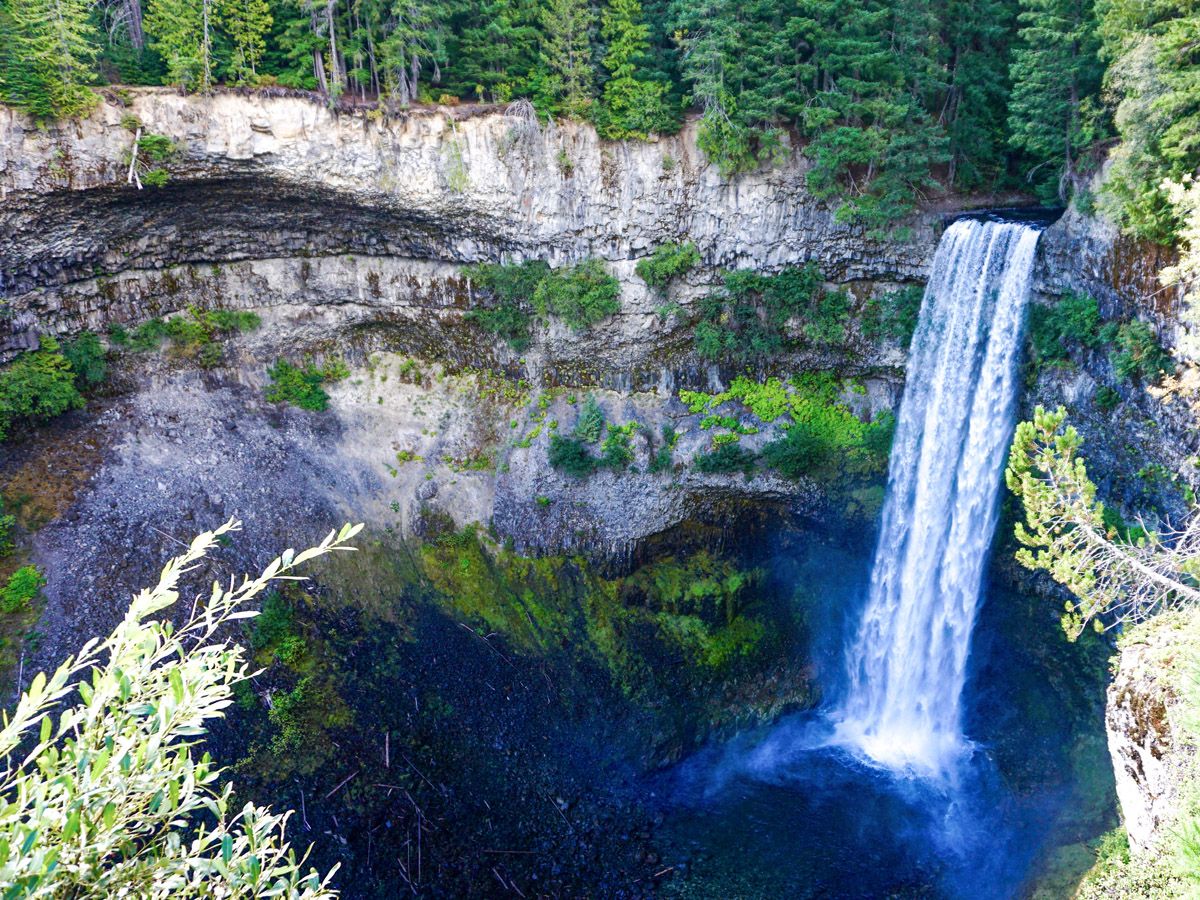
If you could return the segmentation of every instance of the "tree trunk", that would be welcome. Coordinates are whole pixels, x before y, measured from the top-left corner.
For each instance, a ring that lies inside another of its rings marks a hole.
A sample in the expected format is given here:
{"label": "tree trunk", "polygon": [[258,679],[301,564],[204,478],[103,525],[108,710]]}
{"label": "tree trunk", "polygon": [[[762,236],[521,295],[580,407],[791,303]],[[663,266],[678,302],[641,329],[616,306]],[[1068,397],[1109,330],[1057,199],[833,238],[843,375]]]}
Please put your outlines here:
{"label": "tree trunk", "polygon": [[142,13],[140,0],[124,0],[126,14],[128,35],[131,45],[140,52],[144,48],[145,39],[142,21]]}

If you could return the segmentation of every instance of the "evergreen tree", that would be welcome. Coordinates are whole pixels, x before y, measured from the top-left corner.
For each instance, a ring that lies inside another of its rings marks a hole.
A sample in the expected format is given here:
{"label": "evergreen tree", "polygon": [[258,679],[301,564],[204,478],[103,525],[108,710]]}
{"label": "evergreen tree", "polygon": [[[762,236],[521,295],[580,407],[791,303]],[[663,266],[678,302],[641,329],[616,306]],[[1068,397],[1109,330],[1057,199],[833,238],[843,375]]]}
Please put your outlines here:
{"label": "evergreen tree", "polygon": [[1118,100],[1113,119],[1122,142],[1111,155],[1112,166],[1105,184],[1105,207],[1130,233],[1163,243],[1175,241],[1182,221],[1166,198],[1164,181],[1176,181],[1195,172],[1200,164],[1200,72],[1200,12],[1188,0],[1163,0],[1150,4],[1121,0],[1108,0],[1098,7],[1104,56],[1111,62],[1104,78],[1107,91]]}
{"label": "evergreen tree", "polygon": [[1081,154],[1095,137],[1094,98],[1099,89],[1102,69],[1098,58],[1099,44],[1091,0],[1020,0],[1019,42],[1014,53],[1011,71],[1013,90],[1009,113],[1010,141],[1013,146],[1025,150],[1032,162],[1025,177],[1047,198],[1066,198],[1068,184],[1078,170]]}
{"label": "evergreen tree", "polygon": [[604,137],[615,139],[634,137],[644,138],[649,133],[672,125],[665,102],[666,86],[660,82],[643,78],[639,67],[649,48],[649,28],[644,19],[640,0],[612,0],[602,16],[601,34],[608,48],[602,64],[611,73],[603,92],[603,103],[597,118],[600,132]]}
{"label": "evergreen tree", "polygon": [[232,46],[231,74],[238,83],[254,82],[258,74],[258,69],[266,49],[265,36],[271,29],[272,17],[269,3],[265,0],[219,0],[216,9],[217,21],[228,35]]}
{"label": "evergreen tree", "polygon": [[593,81],[594,71],[591,58],[590,30],[593,24],[594,16],[586,0],[549,0],[542,10],[542,51],[540,57],[543,71],[541,83],[537,87],[537,101],[544,111],[572,117],[583,117],[588,113],[593,101]]}
{"label": "evergreen tree", "polygon": [[264,71],[276,77],[284,85],[309,90],[315,90],[324,86],[324,54],[328,47],[328,39],[317,32],[316,6],[309,0],[271,0],[272,29],[267,41],[263,65]]}
{"label": "evergreen tree", "polygon": [[994,184],[1004,173],[1007,138],[1007,109],[1010,90],[1009,71],[1010,42],[1015,28],[1016,0],[948,0],[938,14],[943,26],[941,43],[947,82],[945,95],[940,106],[940,119],[947,132],[951,183],[966,187]]}
{"label": "evergreen tree", "polygon": [[756,86],[742,62],[748,58],[748,46],[757,36],[753,32],[750,6],[731,0],[675,0],[673,18],[676,35],[682,54],[682,74],[691,85],[691,100],[704,111],[697,138],[700,149],[726,175],[752,168],[769,155],[778,143],[776,131],[762,113],[759,90],[757,98],[749,93]]}
{"label": "evergreen tree", "polygon": [[168,81],[185,91],[209,92],[213,83],[212,37],[212,0],[149,0],[145,26],[151,44],[162,56],[166,64]]}
{"label": "evergreen tree", "polygon": [[95,105],[96,97],[87,85],[93,77],[91,67],[98,50],[98,38],[89,21],[90,5],[84,0],[10,0],[0,5],[0,99],[23,110],[38,119],[70,118],[86,114]]}
{"label": "evergreen tree", "polygon": [[456,52],[452,56],[448,77],[454,90],[463,96],[474,96],[478,99],[506,102],[529,91],[530,78],[537,64],[540,39],[540,15],[536,0],[488,0],[471,7],[468,18],[463,21]]}
{"label": "evergreen tree", "polygon": [[428,66],[435,81],[440,80],[440,64],[445,61],[445,48],[442,32],[442,22],[448,12],[445,5],[434,0],[396,0],[385,28],[386,34],[380,43],[380,68],[383,74],[383,84],[388,94],[403,105],[417,100],[421,73]]}

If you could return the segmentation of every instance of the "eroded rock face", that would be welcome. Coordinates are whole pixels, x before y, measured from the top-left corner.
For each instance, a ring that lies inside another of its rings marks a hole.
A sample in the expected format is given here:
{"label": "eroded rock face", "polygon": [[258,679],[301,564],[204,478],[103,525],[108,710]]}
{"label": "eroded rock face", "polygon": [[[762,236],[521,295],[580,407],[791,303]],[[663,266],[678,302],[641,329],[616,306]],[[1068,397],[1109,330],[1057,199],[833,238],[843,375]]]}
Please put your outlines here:
{"label": "eroded rock face", "polygon": [[[0,109],[0,285],[13,312],[0,328],[0,357],[35,345],[38,332],[66,333],[140,321],[196,305],[298,310],[274,332],[286,346],[328,339],[376,323],[398,325],[382,347],[477,365],[506,365],[515,358],[461,323],[474,297],[460,265],[483,260],[542,258],[554,265],[600,257],[622,282],[622,311],[583,336],[555,326],[539,334],[527,360],[531,372],[554,381],[650,387],[665,378],[703,383],[707,378],[686,334],[656,311],[665,302],[634,274],[635,261],[666,242],[692,240],[700,249],[703,264],[672,288],[670,299],[687,308],[728,268],[773,269],[814,260],[832,282],[849,287],[857,297],[923,278],[937,242],[938,216],[915,217],[902,239],[878,240],[835,219],[803,189],[805,165],[797,153],[784,164],[725,180],[695,146],[694,127],[655,143],[602,143],[588,125],[537,127],[502,112],[422,111],[387,120],[329,111],[305,99],[218,95],[209,99],[183,98],[167,90],[139,90],[128,108],[107,102],[85,121],[43,131]],[[133,135],[121,123],[128,114],[180,145],[171,185],[142,191],[124,184]]]}
{"label": "eroded rock face", "polygon": [[1108,691],[1106,729],[1122,814],[1132,850],[1138,853],[1152,853],[1165,836],[1175,817],[1181,793],[1194,766],[1195,748],[1182,738],[1177,720],[1180,705],[1179,685],[1189,663],[1187,646],[1174,616],[1140,629],[1123,646],[1116,676]]}

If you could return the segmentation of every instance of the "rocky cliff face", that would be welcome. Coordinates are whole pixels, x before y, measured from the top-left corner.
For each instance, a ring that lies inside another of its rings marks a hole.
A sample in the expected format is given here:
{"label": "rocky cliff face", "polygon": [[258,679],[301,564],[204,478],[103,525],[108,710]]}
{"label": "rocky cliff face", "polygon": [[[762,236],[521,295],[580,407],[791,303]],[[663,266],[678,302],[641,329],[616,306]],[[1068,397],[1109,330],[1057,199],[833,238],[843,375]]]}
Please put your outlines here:
{"label": "rocky cliff face", "polygon": [[[802,159],[727,180],[704,162],[691,129],[655,143],[604,143],[583,125],[540,126],[500,110],[427,110],[392,119],[331,112],[305,99],[220,95],[204,100],[146,89],[104,104],[88,119],[46,131],[0,109],[0,284],[11,315],[0,320],[0,357],[35,346],[38,336],[137,323],[195,306],[256,310],[264,326],[228,344],[221,366],[204,372],[169,353],[125,357],[118,369],[122,393],[90,427],[106,433],[105,460],[68,515],[40,532],[36,557],[50,574],[47,659],[118,613],[123,586],[139,576],[106,563],[111,554],[155,560],[171,541],[155,536],[236,515],[260,524],[244,548],[248,566],[280,543],[296,541],[296,524],[360,518],[387,534],[420,534],[430,516],[488,524],[521,552],[580,552],[611,564],[631,560],[648,539],[694,520],[726,527],[767,511],[804,516],[824,515],[823,494],[814,483],[696,474],[684,465],[710,441],[675,395],[680,387],[719,388],[730,375],[696,358],[683,315],[664,318],[655,309],[668,299],[687,309],[730,267],[766,270],[813,260],[860,305],[873,293],[922,279],[936,244],[939,216],[916,217],[903,240],[880,241],[842,224],[804,192]],[[621,281],[622,310],[583,334],[554,322],[537,328],[532,346],[520,354],[463,319],[475,300],[463,263],[541,258],[555,265],[598,256]],[[548,467],[547,446],[555,425],[569,430],[584,391],[597,390],[610,423],[641,423],[632,469],[577,481]],[[896,404],[904,358],[900,348],[855,340],[838,350],[800,349],[770,362],[774,372],[833,367],[862,378],[866,392],[846,397],[867,417]],[[261,400],[266,368],[279,354],[344,357],[353,370],[322,415],[277,409]],[[179,147],[166,188],[139,190],[125,181],[134,134],[122,123],[129,115]],[[663,243],[694,240],[703,262],[663,298],[634,275],[635,261]],[[675,451],[676,473],[647,472],[663,424],[684,433]],[[743,440],[757,447],[776,433],[766,429]],[[112,610],[95,606],[96,595],[115,597]],[[478,371],[505,373],[500,385]]]}
{"label": "rocky cliff face", "polygon": [[1195,776],[1195,749],[1180,718],[1183,713],[1181,693],[1195,665],[1196,625],[1188,616],[1176,614],[1137,629],[1124,639],[1119,665],[1108,695],[1106,729],[1125,826],[1134,852],[1145,856],[1161,852],[1159,845],[1170,838],[1170,833],[1184,804],[1187,785]]}
{"label": "rocky cliff face", "polygon": [[[692,239],[704,262],[675,293],[685,305],[725,268],[769,269],[814,260],[831,280],[857,289],[922,279],[936,242],[937,216],[913,219],[906,240],[874,241],[857,228],[840,224],[804,191],[802,159],[727,180],[702,160],[691,128],[655,143],[602,143],[589,126],[545,126],[499,111],[425,110],[390,119],[331,112],[305,99],[219,95],[203,101],[156,89],[134,94],[127,107],[108,101],[87,120],[50,130],[36,129],[9,111],[0,111],[0,280],[13,311],[0,350],[29,347],[39,330],[63,333],[185,308],[187,304],[303,308],[296,322],[301,341],[383,321],[397,325],[392,348],[495,365],[513,361],[457,327],[472,295],[458,264],[482,260],[542,258],[556,265],[592,256],[605,260],[623,283],[623,311],[584,337],[550,328],[526,359],[531,370],[570,380],[653,386],[666,370],[688,370],[687,343],[655,315],[658,298],[633,273],[634,262],[660,244]],[[124,183],[133,136],[121,121],[129,115],[176,142],[180,151],[167,188],[141,191]]]}

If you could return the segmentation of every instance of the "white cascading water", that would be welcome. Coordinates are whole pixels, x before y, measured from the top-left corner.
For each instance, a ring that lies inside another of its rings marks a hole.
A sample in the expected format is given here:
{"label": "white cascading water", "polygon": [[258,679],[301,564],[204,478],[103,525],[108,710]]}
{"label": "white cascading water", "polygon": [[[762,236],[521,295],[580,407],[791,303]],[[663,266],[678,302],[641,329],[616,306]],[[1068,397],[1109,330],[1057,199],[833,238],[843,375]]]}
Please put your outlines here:
{"label": "white cascading water", "polygon": [[940,240],[920,313],[890,462],[887,492],[866,607],[847,652],[848,690],[837,720],[837,739],[891,770],[933,777],[948,775],[967,748],[961,726],[961,700],[970,641],[986,558],[997,519],[997,497],[1007,445],[1011,436],[1022,325],[1039,231],[1033,226],[962,219],[952,224]]}

